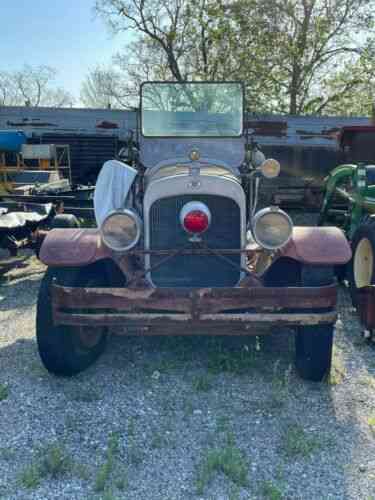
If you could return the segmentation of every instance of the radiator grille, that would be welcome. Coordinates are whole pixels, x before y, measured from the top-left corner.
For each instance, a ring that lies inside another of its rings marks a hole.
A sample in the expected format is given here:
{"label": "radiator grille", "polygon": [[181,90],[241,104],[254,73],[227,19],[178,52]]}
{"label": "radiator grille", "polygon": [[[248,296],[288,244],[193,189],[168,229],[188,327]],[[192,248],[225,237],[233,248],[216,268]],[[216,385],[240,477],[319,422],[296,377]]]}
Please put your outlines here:
{"label": "radiator grille", "polygon": [[[211,224],[207,232],[203,234],[203,239],[210,248],[241,248],[241,219],[240,210],[236,202],[230,198],[214,195],[184,195],[175,197],[164,198],[156,201],[152,206],[150,212],[150,249],[176,249],[185,247],[188,242],[188,236],[181,226],[179,219],[180,210],[188,201],[201,201],[209,207],[212,217]],[[240,271],[238,267],[241,261],[241,255],[225,255],[236,267],[216,256],[179,255],[174,257],[151,272],[151,279],[156,286],[163,287],[216,287],[235,286],[240,278]],[[155,265],[166,256],[151,256],[151,266]]]}

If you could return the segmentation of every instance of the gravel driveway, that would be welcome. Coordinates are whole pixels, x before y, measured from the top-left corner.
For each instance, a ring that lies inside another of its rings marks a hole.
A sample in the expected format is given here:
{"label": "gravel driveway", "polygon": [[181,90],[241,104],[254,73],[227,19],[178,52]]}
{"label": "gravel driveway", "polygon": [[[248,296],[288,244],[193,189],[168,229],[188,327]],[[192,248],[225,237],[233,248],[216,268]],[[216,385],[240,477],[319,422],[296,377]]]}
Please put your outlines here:
{"label": "gravel driveway", "polygon": [[336,330],[334,369],[330,382],[319,384],[303,382],[296,376],[293,365],[293,339],[288,331],[275,331],[270,337],[242,339],[197,337],[192,339],[113,337],[105,354],[89,370],[71,379],[62,379],[49,375],[42,366],[36,349],[34,324],[36,298],[43,268],[34,257],[25,254],[17,260],[18,266],[3,274],[0,286],[0,499],[135,499],[139,500],[206,499],[375,499],[375,350],[360,339],[360,326],[351,309],[347,290],[340,290],[340,317]]}

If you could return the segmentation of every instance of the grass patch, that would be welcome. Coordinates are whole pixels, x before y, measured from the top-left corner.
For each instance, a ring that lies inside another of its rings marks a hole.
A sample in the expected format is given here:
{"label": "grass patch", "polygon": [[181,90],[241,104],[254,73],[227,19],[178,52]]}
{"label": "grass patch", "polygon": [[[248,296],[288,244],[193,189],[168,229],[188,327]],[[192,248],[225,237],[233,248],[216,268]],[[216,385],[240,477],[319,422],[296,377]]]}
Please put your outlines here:
{"label": "grass patch", "polygon": [[108,481],[114,469],[115,457],[118,453],[119,441],[119,437],[118,433],[112,433],[109,437],[105,460],[101,466],[98,471],[95,479],[94,490],[97,492],[104,492]]}
{"label": "grass patch", "polygon": [[41,483],[43,479],[39,468],[37,464],[31,464],[23,470],[20,476],[20,482],[23,487],[29,489],[34,489],[38,487]]}
{"label": "grass patch", "polygon": [[12,448],[8,447],[2,447],[4,448],[0,448],[0,457],[2,460],[9,461],[15,458],[15,452]]}
{"label": "grass patch", "polygon": [[129,417],[127,434],[128,442],[128,457],[130,462],[136,466],[140,464],[143,460],[145,455],[142,449],[137,446],[136,440],[135,425],[135,421],[133,417]]}
{"label": "grass patch", "polygon": [[0,384],[0,402],[5,400],[8,398],[9,394],[9,389],[7,385],[5,384]]}
{"label": "grass patch", "polygon": [[125,491],[128,487],[129,484],[127,475],[125,470],[118,472],[118,476],[115,479],[115,485],[117,489],[121,491]]}
{"label": "grass patch", "polygon": [[245,345],[239,350],[230,350],[224,348],[221,339],[217,339],[210,348],[208,356],[208,369],[211,374],[218,374],[224,372],[233,373],[237,375],[242,375],[247,373],[254,368],[256,360],[256,350]]}
{"label": "grass patch", "polygon": [[192,384],[195,391],[200,392],[208,392],[212,387],[212,377],[208,374],[203,374],[205,375],[200,375],[193,378]]}
{"label": "grass patch", "polygon": [[244,487],[248,485],[248,478],[247,474],[248,466],[246,458],[240,449],[236,446],[232,435],[228,434],[225,446],[218,448],[211,449],[206,452],[198,469],[198,475],[196,485],[198,494],[202,495],[206,487],[213,479],[216,474],[223,474],[236,485]]}
{"label": "grass patch", "polygon": [[64,448],[59,443],[55,443],[42,448],[38,452],[37,459],[25,468],[20,475],[20,482],[23,487],[30,489],[37,488],[44,479],[57,479],[63,476],[71,470],[72,470],[72,461]]}
{"label": "grass patch", "polygon": [[282,500],[283,496],[283,495],[279,488],[271,481],[264,481],[261,486],[261,489],[260,489],[262,497],[266,500]]}
{"label": "grass patch", "polygon": [[274,365],[273,371],[272,382],[272,399],[268,403],[268,407],[270,410],[274,409],[278,409],[282,408],[285,404],[287,400],[290,395],[290,382],[292,371],[293,370],[292,365],[289,365],[283,372],[280,368],[280,360],[277,360]]}
{"label": "grass patch", "polygon": [[289,427],[286,431],[284,435],[281,448],[284,453],[290,458],[307,457],[311,455],[315,451],[321,447],[321,442],[315,437],[310,436],[305,432],[303,428],[297,425]]}

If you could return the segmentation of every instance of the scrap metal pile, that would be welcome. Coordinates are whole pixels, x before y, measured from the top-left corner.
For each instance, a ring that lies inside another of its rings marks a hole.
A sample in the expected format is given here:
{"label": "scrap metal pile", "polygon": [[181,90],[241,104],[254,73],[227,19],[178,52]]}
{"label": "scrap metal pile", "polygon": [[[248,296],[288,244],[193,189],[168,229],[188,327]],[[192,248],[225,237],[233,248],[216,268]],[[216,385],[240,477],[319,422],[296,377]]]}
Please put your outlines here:
{"label": "scrap metal pile", "polygon": [[73,213],[80,217],[90,217],[92,210],[92,204],[93,186],[76,186],[72,184],[69,145],[27,144],[27,138],[23,132],[5,130],[0,132],[0,248],[5,248],[14,256],[20,248],[33,248],[38,251],[40,243],[48,228],[53,227],[56,214],[64,213]]}

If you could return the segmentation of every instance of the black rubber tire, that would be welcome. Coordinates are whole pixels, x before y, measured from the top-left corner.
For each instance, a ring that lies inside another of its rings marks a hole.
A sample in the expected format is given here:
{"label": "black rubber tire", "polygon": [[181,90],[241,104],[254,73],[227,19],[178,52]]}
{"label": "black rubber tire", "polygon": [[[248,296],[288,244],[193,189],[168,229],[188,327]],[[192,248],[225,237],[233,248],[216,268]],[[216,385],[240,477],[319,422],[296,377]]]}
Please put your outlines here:
{"label": "black rubber tire", "polygon": [[67,376],[75,375],[90,366],[102,353],[106,347],[107,337],[106,329],[103,327],[103,333],[97,344],[89,348],[81,343],[75,327],[63,325],[55,326],[52,319],[52,304],[50,290],[52,281],[55,280],[59,284],[67,286],[83,286],[94,279],[98,281],[97,286],[103,286],[103,273],[99,274],[96,266],[89,266],[85,268],[63,269],[49,268],[42,280],[38,296],[36,320],[36,336],[39,353],[44,366],[50,372],[56,375]]}
{"label": "black rubber tire", "polygon": [[[325,379],[329,374],[331,366],[334,326],[334,323],[325,325],[309,326],[302,326],[297,328],[295,343],[295,360],[296,368],[301,378],[311,381],[319,382]],[[301,270],[301,286],[327,286],[335,282],[333,266],[303,266]]]}
{"label": "black rubber tire", "polygon": [[[357,296],[358,292],[358,289],[356,285],[354,274],[354,256],[360,241],[364,238],[367,238],[370,242],[374,258],[375,260],[375,219],[367,218],[357,229],[351,242],[352,254],[352,258],[348,265],[347,272],[348,279],[349,283],[349,288],[353,306],[357,308],[358,302]],[[371,284],[375,284],[375,264],[372,271]]]}
{"label": "black rubber tire", "polygon": [[79,221],[75,215],[71,214],[57,214],[53,219],[51,224],[52,228],[76,228],[80,227],[80,225]]}

